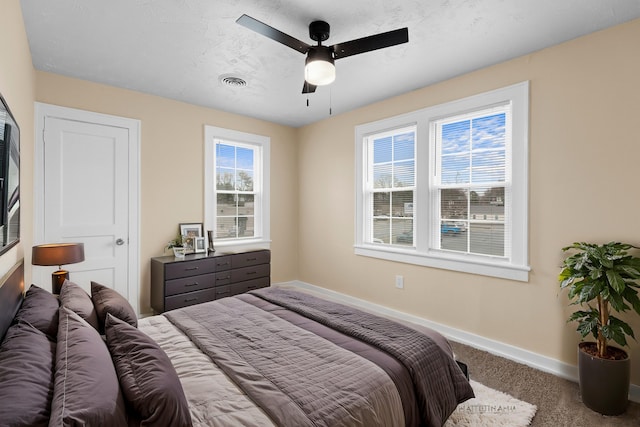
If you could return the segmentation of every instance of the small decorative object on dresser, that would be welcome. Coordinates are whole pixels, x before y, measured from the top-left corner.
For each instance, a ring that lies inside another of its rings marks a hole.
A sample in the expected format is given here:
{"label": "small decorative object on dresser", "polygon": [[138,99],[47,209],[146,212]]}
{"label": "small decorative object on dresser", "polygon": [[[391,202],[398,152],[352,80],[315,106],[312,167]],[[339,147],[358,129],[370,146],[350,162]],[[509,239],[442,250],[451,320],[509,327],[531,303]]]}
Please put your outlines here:
{"label": "small decorative object on dresser", "polygon": [[179,226],[180,230],[180,234],[183,236],[194,237],[203,237],[203,228],[202,223],[181,223]]}
{"label": "small decorative object on dresser", "polygon": [[194,253],[194,240],[196,237],[185,235],[183,235],[182,238],[183,245],[185,254],[189,254]]}
{"label": "small decorative object on dresser", "polygon": [[194,253],[206,253],[207,249],[205,243],[205,238],[203,237],[195,237],[193,241]]}
{"label": "small decorative object on dresser", "polygon": [[208,252],[211,253],[215,253],[214,242],[213,236],[214,238],[214,234],[213,230],[209,230],[207,231],[208,247]]}
{"label": "small decorative object on dresser", "polygon": [[183,259],[179,259],[172,257],[156,257],[151,259],[151,307],[158,313],[205,302],[247,292],[254,289],[270,286],[270,250],[257,250],[238,253],[195,254]]}
{"label": "small decorative object on dresser", "polygon": [[174,247],[172,248],[174,255],[174,257],[179,258],[184,258],[185,256],[185,248],[182,246],[178,247]]}
{"label": "small decorative object on dresser", "polygon": [[198,237],[203,237],[203,228],[202,223],[179,223],[179,234],[181,235],[182,241],[184,248],[185,254],[190,254],[196,252],[195,239]]}
{"label": "small decorative object on dresser", "polygon": [[178,258],[184,258],[185,254],[185,249],[183,245],[182,235],[178,234],[175,238],[168,242],[166,248],[164,249],[172,249],[175,257]]}

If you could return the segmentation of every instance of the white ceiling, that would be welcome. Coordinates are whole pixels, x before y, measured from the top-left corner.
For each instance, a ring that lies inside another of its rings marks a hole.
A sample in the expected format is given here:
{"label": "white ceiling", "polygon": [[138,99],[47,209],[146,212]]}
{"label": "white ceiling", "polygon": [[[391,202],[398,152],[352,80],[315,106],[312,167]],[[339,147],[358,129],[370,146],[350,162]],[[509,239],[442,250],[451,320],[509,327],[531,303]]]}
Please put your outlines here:
{"label": "white ceiling", "polygon": [[[640,0],[287,0],[20,0],[34,65],[36,69],[120,87],[297,127],[329,117],[330,105],[334,115],[553,45],[640,17]],[[315,20],[326,20],[331,26],[331,36],[325,44],[330,45],[408,26],[410,43],[337,60],[337,81],[307,96],[301,94],[305,55],[234,23],[243,14],[247,14],[300,40],[313,44],[308,35],[308,24]],[[225,86],[218,81],[221,74],[244,78],[249,85],[242,88]]]}

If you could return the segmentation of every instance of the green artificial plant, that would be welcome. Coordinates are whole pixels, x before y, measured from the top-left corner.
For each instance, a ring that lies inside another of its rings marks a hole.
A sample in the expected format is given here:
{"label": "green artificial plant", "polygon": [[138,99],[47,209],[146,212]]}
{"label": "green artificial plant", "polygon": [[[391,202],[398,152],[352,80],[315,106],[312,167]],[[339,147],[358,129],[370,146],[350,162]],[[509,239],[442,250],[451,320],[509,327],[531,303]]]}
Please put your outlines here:
{"label": "green artificial plant", "polygon": [[178,234],[174,239],[170,240],[167,244],[166,249],[170,249],[176,247],[183,247],[183,240],[182,235]]}
{"label": "green artificial plant", "polygon": [[640,315],[640,300],[638,293],[640,274],[640,259],[627,252],[637,247],[627,243],[612,242],[601,245],[581,242],[562,248],[563,251],[577,251],[564,260],[558,279],[561,289],[568,289],[568,295],[571,305],[582,305],[585,309],[574,312],[567,321],[578,321],[577,330],[583,338],[590,334],[597,340],[597,358],[607,358],[607,341],[612,340],[623,347],[627,345],[627,335],[635,339],[633,329],[625,322],[611,315],[609,311],[622,312],[632,310]]}

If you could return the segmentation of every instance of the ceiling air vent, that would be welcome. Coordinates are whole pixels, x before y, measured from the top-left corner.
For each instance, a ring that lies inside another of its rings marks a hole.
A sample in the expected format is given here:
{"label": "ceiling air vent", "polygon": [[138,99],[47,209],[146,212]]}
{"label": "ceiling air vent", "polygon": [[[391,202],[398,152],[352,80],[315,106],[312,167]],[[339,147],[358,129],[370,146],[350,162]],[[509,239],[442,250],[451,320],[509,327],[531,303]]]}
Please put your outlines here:
{"label": "ceiling air vent", "polygon": [[237,76],[235,76],[230,74],[220,75],[219,80],[222,85],[227,86],[234,88],[239,88],[246,87],[247,85],[247,81]]}

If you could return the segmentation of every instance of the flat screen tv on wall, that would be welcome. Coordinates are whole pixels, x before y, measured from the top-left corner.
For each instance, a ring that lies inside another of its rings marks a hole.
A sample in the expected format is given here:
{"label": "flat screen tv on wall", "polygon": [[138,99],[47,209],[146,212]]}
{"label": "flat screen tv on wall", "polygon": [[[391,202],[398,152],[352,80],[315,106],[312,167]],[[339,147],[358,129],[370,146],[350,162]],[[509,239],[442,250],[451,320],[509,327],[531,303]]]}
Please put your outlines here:
{"label": "flat screen tv on wall", "polygon": [[0,94],[0,221],[0,254],[5,252],[19,242],[20,234],[20,196],[19,187],[20,165],[20,130],[4,98]]}

